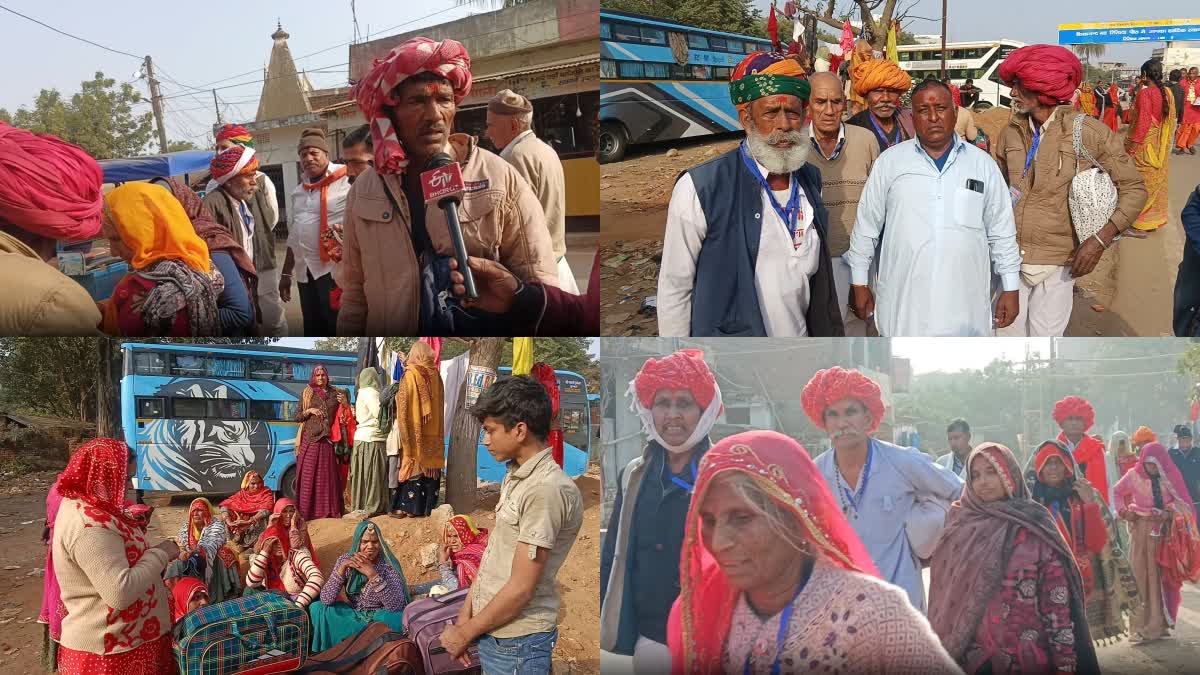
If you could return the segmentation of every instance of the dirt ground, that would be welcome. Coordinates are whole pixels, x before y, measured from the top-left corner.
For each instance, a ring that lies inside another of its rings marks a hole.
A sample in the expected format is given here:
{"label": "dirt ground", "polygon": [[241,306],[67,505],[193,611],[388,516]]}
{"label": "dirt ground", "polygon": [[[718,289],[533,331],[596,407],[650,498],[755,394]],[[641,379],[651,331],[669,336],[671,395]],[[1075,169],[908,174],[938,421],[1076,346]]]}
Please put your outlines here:
{"label": "dirt ground", "polygon": [[[45,471],[26,475],[0,475],[0,594],[0,673],[10,675],[43,673],[40,660],[42,625],[35,623],[40,609],[46,548],[40,543],[46,495],[57,472]],[[559,620],[560,639],[554,653],[554,673],[597,675],[599,671],[599,598],[595,586],[599,565],[600,480],[598,467],[575,480],[584,499],[584,522],[578,538],[557,578],[562,604]],[[436,579],[436,569],[422,567],[418,549],[438,539],[433,519],[405,520],[377,517],[385,539],[403,567],[410,585]],[[313,521],[308,527],[325,573],[340,554],[348,549],[357,522],[347,518]],[[152,540],[174,535],[184,520],[189,497],[178,496],[168,501],[151,501],[156,507],[149,532]],[[470,515],[480,527],[492,527],[498,494],[497,486],[489,486],[481,491],[478,508]]]}
{"label": "dirt ground", "polygon": [[[601,270],[602,335],[643,336],[657,334],[656,313],[646,300],[655,297],[667,208],[675,178],[686,169],[735,148],[741,137],[729,135],[634,148],[622,162],[603,165],[601,176],[602,211]],[[1095,270],[1076,284],[1072,316],[1065,335],[1074,336],[1171,336],[1171,303],[1175,276],[1184,240],[1179,214],[1192,188],[1200,181],[1200,156],[1172,157],[1170,220],[1167,226],[1143,239],[1126,238],[1109,250]],[[994,139],[1009,119],[1009,109],[995,108],[976,115],[976,124]]]}

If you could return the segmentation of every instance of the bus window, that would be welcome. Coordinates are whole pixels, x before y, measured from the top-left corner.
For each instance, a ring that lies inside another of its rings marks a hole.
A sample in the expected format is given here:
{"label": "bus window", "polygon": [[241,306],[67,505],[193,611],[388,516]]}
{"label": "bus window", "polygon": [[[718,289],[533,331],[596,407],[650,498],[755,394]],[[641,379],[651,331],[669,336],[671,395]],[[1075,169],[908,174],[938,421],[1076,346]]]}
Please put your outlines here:
{"label": "bus window", "polygon": [[139,397],[137,400],[137,418],[163,418],[163,404],[164,402],[162,398],[145,398]]}
{"label": "bus window", "polygon": [[637,26],[619,23],[614,25],[613,30],[617,40],[637,42],[641,42],[641,33]]}
{"label": "bus window", "polygon": [[627,62],[623,61],[618,64],[619,66],[620,76],[623,78],[640,78],[644,77],[644,64],[641,62]]}
{"label": "bus window", "polygon": [[692,79],[693,74],[691,68],[688,66],[680,66],[676,64],[670,64],[669,69],[670,79],[675,80],[687,80]]}
{"label": "bus window", "polygon": [[175,354],[171,356],[172,362],[171,374],[175,376],[192,377],[206,376],[207,368],[206,357],[202,355],[180,354]]}
{"label": "bus window", "polygon": [[252,379],[269,380],[285,380],[290,378],[290,373],[285,362],[280,360],[270,359],[252,359],[250,362],[250,376]]}
{"label": "bus window", "polygon": [[207,417],[207,399],[199,398],[172,397],[172,412],[171,417],[175,418],[196,419],[201,419]]}
{"label": "bus window", "polygon": [[601,39],[611,39],[612,35],[611,24],[606,22],[602,22],[600,26],[600,35]]}
{"label": "bus window", "polygon": [[600,64],[600,77],[607,79],[617,79],[617,62],[609,59],[601,59]]}
{"label": "bus window", "polygon": [[708,80],[710,79],[709,69],[707,66],[697,65],[693,65],[693,79]]}
{"label": "bus window", "polygon": [[565,436],[579,433],[583,427],[583,419],[582,410],[575,409],[562,411],[561,425]]}
{"label": "bus window", "polygon": [[689,48],[694,49],[705,50],[709,49],[709,44],[707,36],[696,34],[688,34],[688,42]]}
{"label": "bus window", "polygon": [[208,417],[212,418],[228,420],[240,420],[246,418],[246,401],[242,400],[224,399],[208,399]]}
{"label": "bus window", "polygon": [[667,45],[667,38],[664,31],[656,28],[642,26],[641,31],[642,41],[648,44],[663,45]]}
{"label": "bus window", "polygon": [[712,71],[713,79],[720,80],[728,80],[731,74],[732,68],[719,66],[713,66]]}
{"label": "bus window", "polygon": [[294,401],[249,401],[249,415],[251,419],[270,421],[294,421],[298,406],[298,402]]}
{"label": "bus window", "polygon": [[728,47],[727,40],[724,38],[713,37],[709,39],[710,49],[714,51],[727,51]]}
{"label": "bus window", "polygon": [[[350,365],[334,364],[336,365],[325,365],[329,374],[329,378],[331,386],[342,385],[353,385],[355,382],[355,367]],[[307,376],[304,381],[307,381]]]}
{"label": "bus window", "polygon": [[245,378],[245,363],[242,359],[232,358],[226,358],[214,356],[208,360],[208,375],[212,377],[241,378]]}
{"label": "bus window", "polygon": [[165,355],[160,353],[135,353],[134,358],[135,369],[134,370],[135,374],[144,375],[166,375]]}
{"label": "bus window", "polygon": [[668,79],[668,64],[652,63],[645,63],[644,66],[645,77],[649,79]]}

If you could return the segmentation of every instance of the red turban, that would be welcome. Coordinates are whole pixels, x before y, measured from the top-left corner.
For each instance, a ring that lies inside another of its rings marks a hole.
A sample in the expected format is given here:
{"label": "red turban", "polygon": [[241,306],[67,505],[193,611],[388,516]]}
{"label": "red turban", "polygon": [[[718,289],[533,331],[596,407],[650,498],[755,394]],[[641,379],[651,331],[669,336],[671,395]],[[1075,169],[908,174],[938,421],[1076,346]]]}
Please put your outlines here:
{"label": "red turban", "polygon": [[1060,427],[1068,417],[1081,417],[1084,421],[1084,432],[1094,425],[1094,409],[1088,401],[1078,396],[1069,396],[1055,403],[1053,410],[1053,418]]}
{"label": "red turban", "polygon": [[249,174],[254,174],[260,166],[253,148],[239,145],[235,145],[214,156],[210,163],[210,171],[213,179],[219,185],[223,185],[229,180],[238,175]]}
{"label": "red turban", "polygon": [[254,144],[251,133],[242,125],[225,124],[217,134],[215,139],[218,143],[223,140],[228,140],[236,144],[253,148]]}
{"label": "red turban", "polygon": [[95,237],[101,230],[102,193],[103,173],[98,163],[81,148],[49,135],[38,135],[0,122],[0,220],[37,235],[58,240],[79,241]]}
{"label": "red turban", "polygon": [[376,60],[371,70],[352,90],[352,95],[370,125],[375,156],[375,170],[382,174],[400,173],[407,166],[408,160],[386,110],[396,105],[397,101],[393,96],[395,88],[410,77],[425,72],[431,72],[447,79],[452,87],[456,104],[461,102],[469,93],[471,86],[470,58],[464,46],[455,40],[435,41],[425,37],[415,37],[393,48],[382,60]]}
{"label": "red turban", "polygon": [[836,367],[818,371],[804,388],[801,397],[802,407],[812,422],[820,429],[825,430],[824,413],[830,405],[846,398],[856,399],[866,407],[872,418],[872,426],[868,433],[874,433],[882,422],[886,408],[882,400],[882,394],[878,385],[860,372]]}
{"label": "red turban", "polygon": [[683,349],[661,359],[648,359],[635,377],[634,386],[638,399],[643,407],[647,409],[652,408],[655,394],[661,389],[688,389],[702,409],[707,409],[715,396],[716,388],[715,378],[703,358],[703,351],[696,349]]}
{"label": "red turban", "polygon": [[1039,95],[1039,101],[1046,105],[1054,105],[1070,100],[1076,89],[1080,86],[1083,76],[1082,66],[1079,60],[1069,49],[1056,45],[1037,44],[1020,48],[1011,53],[1000,66],[998,72],[1000,78],[1006,86],[1012,86],[1014,80],[1019,80],[1022,87]]}

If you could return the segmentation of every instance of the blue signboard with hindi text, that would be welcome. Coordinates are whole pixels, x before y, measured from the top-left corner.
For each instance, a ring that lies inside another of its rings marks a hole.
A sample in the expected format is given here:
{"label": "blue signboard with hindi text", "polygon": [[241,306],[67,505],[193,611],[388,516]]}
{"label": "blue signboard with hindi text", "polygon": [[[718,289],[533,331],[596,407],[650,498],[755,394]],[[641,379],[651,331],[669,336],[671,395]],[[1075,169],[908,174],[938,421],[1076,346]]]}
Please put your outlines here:
{"label": "blue signboard with hindi text", "polygon": [[1200,17],[1190,19],[1176,19],[1060,24],[1058,43],[1062,45],[1150,42],[1185,41],[1200,40]]}

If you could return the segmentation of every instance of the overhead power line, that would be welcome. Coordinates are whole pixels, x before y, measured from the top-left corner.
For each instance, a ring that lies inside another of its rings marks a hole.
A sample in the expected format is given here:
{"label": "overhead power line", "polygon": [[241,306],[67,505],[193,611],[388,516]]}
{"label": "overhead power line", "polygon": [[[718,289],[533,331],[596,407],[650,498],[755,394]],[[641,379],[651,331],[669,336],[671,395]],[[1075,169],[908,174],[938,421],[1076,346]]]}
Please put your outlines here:
{"label": "overhead power line", "polygon": [[140,56],[124,51],[112,48],[57,28],[27,15],[23,14],[1,4],[0,9],[37,24],[62,35],[100,48],[113,53],[130,57],[141,61],[144,57]]}

